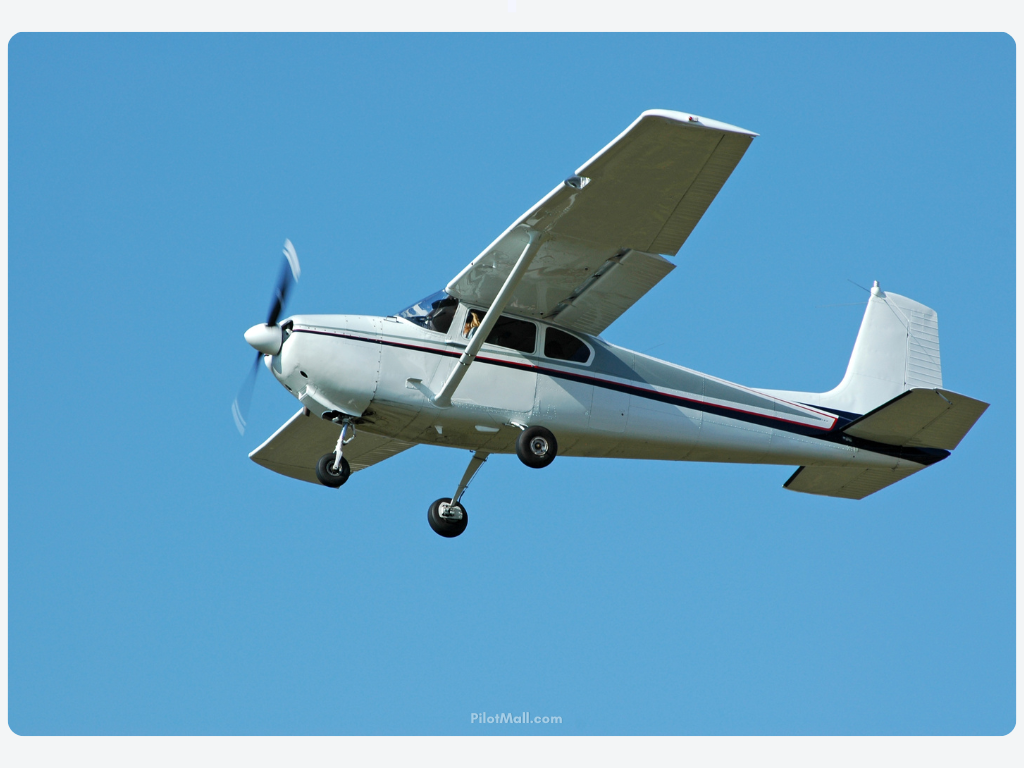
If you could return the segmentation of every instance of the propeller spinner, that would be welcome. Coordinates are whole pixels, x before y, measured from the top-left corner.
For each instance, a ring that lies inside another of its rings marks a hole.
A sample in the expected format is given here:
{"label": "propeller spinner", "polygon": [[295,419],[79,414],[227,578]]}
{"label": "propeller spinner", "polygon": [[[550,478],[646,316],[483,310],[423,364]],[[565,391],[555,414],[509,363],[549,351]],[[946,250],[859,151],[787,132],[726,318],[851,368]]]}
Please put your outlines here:
{"label": "propeller spinner", "polygon": [[283,253],[285,260],[276,287],[273,300],[266,323],[256,325],[247,330],[244,335],[246,341],[257,350],[256,358],[232,405],[232,414],[240,434],[245,434],[246,420],[261,359],[264,355],[275,355],[280,352],[283,341],[283,332],[277,321],[280,316],[291,288],[298,281],[300,274],[300,266],[296,251],[290,240],[285,240]]}

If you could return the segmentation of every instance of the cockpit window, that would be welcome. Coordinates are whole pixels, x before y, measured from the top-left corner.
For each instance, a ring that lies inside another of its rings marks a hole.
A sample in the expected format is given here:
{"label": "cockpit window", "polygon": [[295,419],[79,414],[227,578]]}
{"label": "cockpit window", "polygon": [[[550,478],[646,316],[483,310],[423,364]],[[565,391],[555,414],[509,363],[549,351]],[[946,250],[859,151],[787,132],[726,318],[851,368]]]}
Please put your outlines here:
{"label": "cockpit window", "polygon": [[546,331],[544,353],[548,358],[584,363],[588,361],[591,353],[587,345],[574,336],[554,328],[549,327]]}
{"label": "cockpit window", "polygon": [[435,331],[446,334],[451,326],[458,304],[458,300],[442,291],[431,295],[402,311],[398,316],[429,330]]}
{"label": "cockpit window", "polygon": [[[536,338],[536,326],[530,322],[502,315],[497,320],[486,340],[488,344],[505,347],[526,353],[534,353]],[[463,330],[463,336],[469,339],[473,336],[483,319],[485,314],[483,310],[471,310],[467,313]]]}

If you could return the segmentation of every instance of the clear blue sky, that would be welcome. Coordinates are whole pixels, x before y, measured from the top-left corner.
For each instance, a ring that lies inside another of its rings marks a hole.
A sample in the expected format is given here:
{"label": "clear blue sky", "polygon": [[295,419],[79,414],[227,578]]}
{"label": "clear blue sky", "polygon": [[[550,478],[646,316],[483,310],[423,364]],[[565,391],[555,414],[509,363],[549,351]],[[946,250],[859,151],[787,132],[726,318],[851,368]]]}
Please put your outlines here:
{"label": "clear blue sky", "polygon": [[[1006,35],[767,36],[605,35],[329,36],[17,35],[9,45],[9,725],[19,734],[1004,734],[1015,726],[1015,288],[1015,42]],[[443,286],[508,224],[648,108],[684,109],[761,133],[676,260],[680,267],[607,331],[606,338],[745,385],[825,391],[841,379],[857,330],[871,280],[938,310],[945,386],[993,404],[950,459],[859,503],[784,492],[790,468],[560,458],[546,471],[528,470],[510,455],[491,459],[464,498],[472,520],[463,537],[444,541],[426,526],[426,505],[454,489],[470,454],[419,446],[330,490],[281,477],[250,463],[246,454],[296,411],[297,403],[266,376],[257,384],[247,436],[238,437],[228,409],[253,355],[241,333],[265,317],[285,237],[295,242],[304,269],[290,311],[389,314]],[[525,711],[564,718],[560,726],[471,725],[471,712]]]}

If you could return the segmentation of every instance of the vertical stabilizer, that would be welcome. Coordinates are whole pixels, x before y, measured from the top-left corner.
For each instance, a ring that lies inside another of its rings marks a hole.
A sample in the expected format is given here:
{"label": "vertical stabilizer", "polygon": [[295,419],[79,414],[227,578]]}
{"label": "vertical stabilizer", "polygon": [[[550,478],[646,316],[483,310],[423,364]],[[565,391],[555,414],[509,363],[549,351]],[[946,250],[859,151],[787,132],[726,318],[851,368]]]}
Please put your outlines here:
{"label": "vertical stabilizer", "polygon": [[911,388],[941,389],[942,382],[937,313],[924,305],[897,294],[883,292],[875,281],[845,376],[836,389],[820,395],[819,405],[856,413],[866,413]]}

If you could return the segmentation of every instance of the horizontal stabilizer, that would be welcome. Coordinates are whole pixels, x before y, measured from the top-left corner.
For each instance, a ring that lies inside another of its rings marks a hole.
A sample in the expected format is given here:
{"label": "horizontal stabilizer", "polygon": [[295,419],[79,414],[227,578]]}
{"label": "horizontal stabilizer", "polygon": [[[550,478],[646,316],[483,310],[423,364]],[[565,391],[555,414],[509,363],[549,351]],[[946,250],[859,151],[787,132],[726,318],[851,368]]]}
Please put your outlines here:
{"label": "horizontal stabilizer", "polygon": [[[319,485],[316,475],[316,464],[324,454],[334,452],[340,431],[340,426],[313,416],[306,416],[302,408],[265,442],[248,455],[252,460],[264,467],[284,475]],[[369,467],[409,448],[412,444],[359,430],[356,439],[345,446],[343,454],[353,472]]]}
{"label": "horizontal stabilizer", "polygon": [[853,467],[806,466],[798,469],[783,486],[787,489],[798,492],[851,499],[861,499],[904,478],[924,468],[922,465],[913,464],[892,469]]}
{"label": "horizontal stabilizer", "polygon": [[842,430],[848,435],[896,446],[954,449],[987,408],[988,404],[963,395],[940,389],[915,388],[907,391],[856,420]]}

